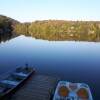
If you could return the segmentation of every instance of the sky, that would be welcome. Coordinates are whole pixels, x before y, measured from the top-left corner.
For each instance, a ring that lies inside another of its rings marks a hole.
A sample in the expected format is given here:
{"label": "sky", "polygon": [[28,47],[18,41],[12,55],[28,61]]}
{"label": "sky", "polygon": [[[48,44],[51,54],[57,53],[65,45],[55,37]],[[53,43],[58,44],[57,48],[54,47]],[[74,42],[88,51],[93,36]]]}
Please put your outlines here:
{"label": "sky", "polygon": [[7,16],[15,19],[22,22],[29,22],[37,20],[47,20],[51,19],[60,20],[89,20],[89,21],[91,20],[100,21],[100,0],[0,0],[0,13],[1,15],[5,15]]}

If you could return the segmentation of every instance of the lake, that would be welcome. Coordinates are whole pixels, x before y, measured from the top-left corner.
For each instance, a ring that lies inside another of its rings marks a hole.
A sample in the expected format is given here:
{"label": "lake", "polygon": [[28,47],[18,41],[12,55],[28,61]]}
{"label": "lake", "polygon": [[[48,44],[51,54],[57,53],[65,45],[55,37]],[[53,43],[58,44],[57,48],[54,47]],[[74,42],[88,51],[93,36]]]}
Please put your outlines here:
{"label": "lake", "polygon": [[38,73],[45,74],[62,78],[62,80],[66,80],[72,82],[84,82],[88,84],[89,84],[90,88],[91,88],[94,100],[98,100],[100,92],[100,77],[99,79],[100,73],[100,43],[98,42],[89,42],[71,41],[51,41],[39,39],[37,39],[30,37],[26,37],[22,35],[15,38],[13,38],[7,41],[3,42],[0,43],[0,77],[4,76],[7,73],[15,69],[16,67],[25,65],[27,62],[30,66],[34,66]]}

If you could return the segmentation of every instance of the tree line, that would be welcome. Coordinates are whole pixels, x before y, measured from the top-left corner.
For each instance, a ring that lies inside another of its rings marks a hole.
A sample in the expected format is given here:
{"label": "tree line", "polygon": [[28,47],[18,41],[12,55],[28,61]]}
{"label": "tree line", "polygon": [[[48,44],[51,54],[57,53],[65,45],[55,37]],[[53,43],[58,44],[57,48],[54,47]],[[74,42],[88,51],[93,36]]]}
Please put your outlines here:
{"label": "tree line", "polygon": [[15,20],[5,16],[1,16],[0,14],[0,35],[5,34],[12,33],[16,33],[17,35],[21,35],[32,36],[32,37],[44,39],[49,40],[71,40],[88,41],[100,41],[100,22],[98,21],[72,21],[56,20],[49,20],[37,21],[29,23],[21,23]]}
{"label": "tree line", "polygon": [[37,38],[39,38],[51,40],[78,40],[82,41],[80,40],[87,41],[100,41],[100,22],[94,21],[71,21],[55,20],[45,20],[43,21],[37,21],[30,23],[20,23],[15,25],[15,32],[18,34],[22,34],[30,36]]}

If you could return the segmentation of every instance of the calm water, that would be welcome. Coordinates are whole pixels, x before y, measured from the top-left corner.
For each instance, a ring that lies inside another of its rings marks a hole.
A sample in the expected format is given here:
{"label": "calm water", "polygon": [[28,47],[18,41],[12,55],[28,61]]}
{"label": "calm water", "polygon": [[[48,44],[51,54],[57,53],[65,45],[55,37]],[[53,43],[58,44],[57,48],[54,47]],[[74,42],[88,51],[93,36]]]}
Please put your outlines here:
{"label": "calm water", "polygon": [[99,92],[100,86],[100,47],[100,43],[90,42],[83,42],[65,41],[50,41],[35,39],[30,37],[20,36],[19,37],[11,39],[11,40],[5,42],[1,42],[0,47],[0,75],[1,77],[8,72],[9,72],[15,69],[15,67],[21,66],[25,64],[25,63],[29,63],[29,65],[31,65],[35,67],[38,73],[46,74],[54,76],[58,76],[65,80],[73,82],[84,82],[90,85],[93,95],[94,99],[97,100],[98,100],[99,95],[100,91]]}

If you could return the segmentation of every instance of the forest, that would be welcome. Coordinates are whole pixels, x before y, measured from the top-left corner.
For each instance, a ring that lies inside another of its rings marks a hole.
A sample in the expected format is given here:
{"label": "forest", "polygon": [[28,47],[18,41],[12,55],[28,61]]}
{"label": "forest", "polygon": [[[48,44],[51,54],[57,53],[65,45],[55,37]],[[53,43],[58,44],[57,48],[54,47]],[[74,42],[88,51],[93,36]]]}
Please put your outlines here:
{"label": "forest", "polygon": [[0,34],[11,33],[16,33],[18,35],[22,35],[31,36],[35,38],[41,39],[52,40],[67,40],[84,41],[100,41],[100,22],[98,21],[73,21],[57,20],[51,20],[35,21],[30,23],[30,22],[25,23],[21,23],[13,19],[3,16],[1,17],[0,15]]}
{"label": "forest", "polygon": [[100,41],[100,22],[92,21],[72,21],[56,20],[46,20],[42,21],[37,21],[30,23],[22,23],[16,24],[14,29],[15,33],[20,34],[31,36],[37,38],[49,40],[77,40],[82,41],[80,40],[85,41]]}
{"label": "forest", "polygon": [[0,16],[0,34],[4,34],[11,33],[14,29],[14,25],[18,23],[19,22],[11,18],[1,15]]}

